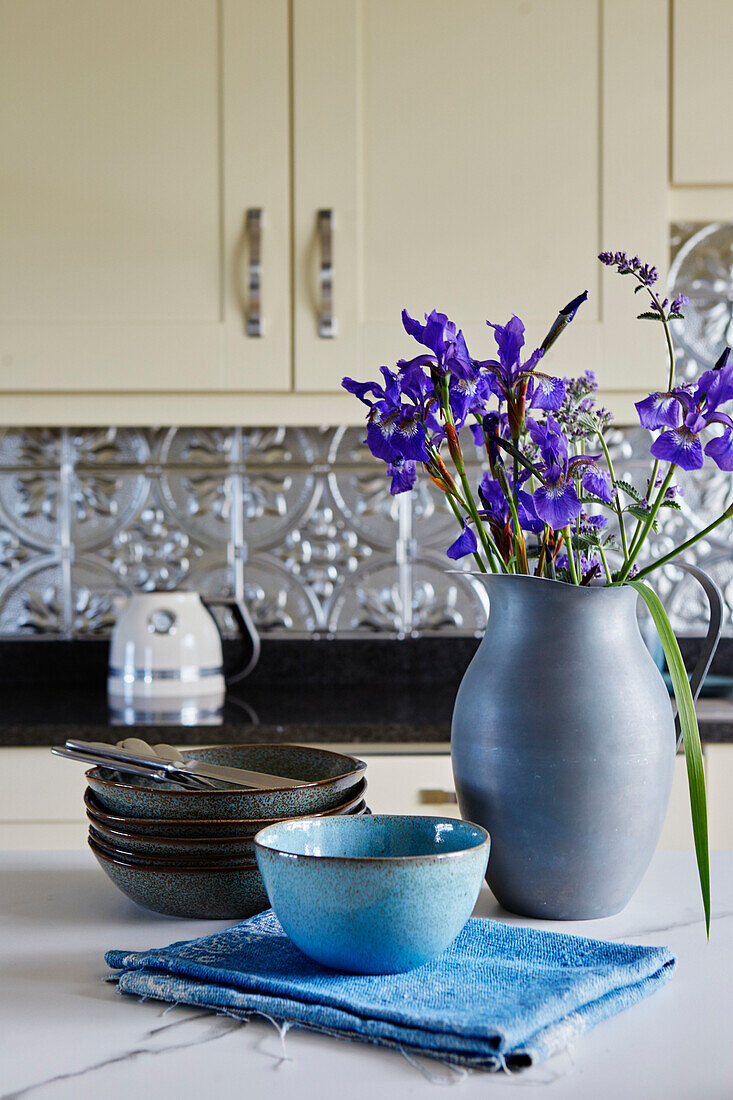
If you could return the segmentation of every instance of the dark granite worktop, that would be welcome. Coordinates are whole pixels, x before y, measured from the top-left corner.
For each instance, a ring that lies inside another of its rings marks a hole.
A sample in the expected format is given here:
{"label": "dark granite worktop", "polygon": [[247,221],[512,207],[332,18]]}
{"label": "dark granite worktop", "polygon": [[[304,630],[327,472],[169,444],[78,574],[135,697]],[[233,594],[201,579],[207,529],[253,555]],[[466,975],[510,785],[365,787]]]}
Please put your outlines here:
{"label": "dark granite worktop", "polygon": [[[479,641],[473,636],[395,640],[264,640],[261,661],[249,679],[230,690],[220,725],[137,727],[146,739],[184,744],[257,742],[270,740],[387,746],[412,742],[444,748],[449,740],[451,711],[458,683]],[[122,727],[111,724],[106,695],[107,642],[101,641],[50,641],[31,639],[0,642],[0,746],[40,746],[61,742],[70,735],[89,740],[117,741]],[[733,741],[733,639],[723,639],[704,698],[699,704],[701,737],[708,742]],[[681,639],[683,653],[690,668],[698,645],[695,639]],[[225,660],[235,664],[234,644],[226,646]]]}

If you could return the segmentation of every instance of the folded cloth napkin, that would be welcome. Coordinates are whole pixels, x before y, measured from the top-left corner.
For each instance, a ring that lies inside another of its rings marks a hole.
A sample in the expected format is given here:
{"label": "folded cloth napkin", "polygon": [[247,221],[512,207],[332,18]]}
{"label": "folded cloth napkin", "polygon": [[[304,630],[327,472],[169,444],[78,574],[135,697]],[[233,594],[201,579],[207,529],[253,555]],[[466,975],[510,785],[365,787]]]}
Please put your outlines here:
{"label": "folded cloth napkin", "polygon": [[485,1069],[518,1069],[540,1062],[607,1017],[648,996],[668,980],[676,962],[668,949],[607,942],[472,918],[444,954],[413,971],[389,975],[354,975],[333,971],[310,960],[292,944],[271,909],[215,935],[144,952],[109,951],[105,957],[109,966],[120,971],[116,978],[120,991],[170,1002],[190,1004],[241,1017],[257,1014],[345,1038],[395,1047],[451,1063]]}

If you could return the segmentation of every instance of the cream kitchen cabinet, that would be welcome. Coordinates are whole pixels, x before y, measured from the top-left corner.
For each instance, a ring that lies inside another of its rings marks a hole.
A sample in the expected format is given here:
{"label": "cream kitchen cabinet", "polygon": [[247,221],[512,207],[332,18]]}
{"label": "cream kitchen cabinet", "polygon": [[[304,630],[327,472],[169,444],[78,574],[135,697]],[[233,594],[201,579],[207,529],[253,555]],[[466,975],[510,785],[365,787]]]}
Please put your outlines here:
{"label": "cream kitchen cabinet", "polygon": [[[17,405],[33,414],[33,394],[79,394],[58,406],[64,419],[77,403],[84,417],[84,395],[105,394],[93,404],[103,423],[116,420],[118,395],[137,394],[132,403],[138,418],[165,417],[166,394],[288,390],[290,383],[288,0],[0,0],[0,144],[3,159],[0,246],[0,389],[4,393],[3,418]],[[247,336],[247,314],[253,304],[248,286],[248,265],[256,245],[246,227],[248,210],[261,210],[262,337]],[[58,407],[55,399],[38,403],[43,413]]]}
{"label": "cream kitchen cabinet", "polygon": [[[87,825],[82,798],[85,785],[83,769],[58,760],[44,747],[26,748],[0,747],[0,850],[14,848],[78,848],[86,846]],[[368,804],[374,813],[422,814],[445,817],[461,816],[455,798],[449,751],[446,746],[441,752],[395,751],[384,745],[379,752],[361,751],[368,746],[338,745],[339,751],[354,751],[367,762]],[[730,794],[733,784],[733,744],[705,745],[705,752],[711,849],[733,847],[733,805]],[[676,759],[671,799],[659,847],[693,849],[685,759],[681,754]]]}
{"label": "cream kitchen cabinet", "polygon": [[[631,392],[661,384],[666,366],[656,327],[639,324],[628,284],[605,273],[595,258],[600,248],[626,248],[663,264],[667,251],[667,2],[557,0],[294,0],[295,255],[302,258],[295,282],[295,384],[302,391],[333,390],[346,366],[358,377],[370,376],[378,365],[416,352],[416,345],[400,331],[399,311],[405,305],[414,315],[437,306],[463,323],[473,355],[485,359],[494,350],[484,320],[505,320],[515,311],[528,323],[530,341],[540,342],[558,308],[586,287],[591,295],[572,331],[553,352],[553,369],[566,374],[594,367],[621,416],[629,416]],[[334,210],[333,287],[336,339],[320,340],[313,316],[313,272],[308,261],[314,250],[318,209]]]}
{"label": "cream kitchen cabinet", "polygon": [[[360,405],[338,391],[343,373],[364,376],[416,348],[400,329],[399,310],[445,309],[461,321],[477,357],[492,349],[484,322],[519,313],[528,323],[530,341],[540,340],[558,308],[585,287],[591,299],[552,358],[556,372],[598,369],[605,396],[624,421],[638,392],[657,385],[664,369],[655,327],[637,324],[628,285],[604,272],[594,257],[601,247],[626,248],[662,262],[667,250],[667,0],[579,0],[177,0],[0,0],[0,131],[7,175],[0,249],[0,385],[5,423],[357,422]],[[261,261],[251,273],[261,280],[263,336],[246,335],[252,246],[244,230],[247,210],[263,210]]]}

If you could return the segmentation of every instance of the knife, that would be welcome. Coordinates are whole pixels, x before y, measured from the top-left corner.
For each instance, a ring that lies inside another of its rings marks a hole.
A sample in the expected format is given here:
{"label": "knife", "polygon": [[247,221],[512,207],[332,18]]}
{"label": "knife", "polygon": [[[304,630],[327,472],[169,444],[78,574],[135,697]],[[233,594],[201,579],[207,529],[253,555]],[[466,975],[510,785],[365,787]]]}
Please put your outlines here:
{"label": "knife", "polygon": [[219,780],[236,786],[259,789],[282,788],[293,788],[303,785],[306,781],[250,770],[210,764],[195,759],[172,761],[159,756],[153,751],[149,754],[134,752],[104,743],[88,742],[70,739],[65,743],[68,749],[84,752],[91,752],[109,761],[117,761],[157,768],[173,778],[177,775],[202,777]]}

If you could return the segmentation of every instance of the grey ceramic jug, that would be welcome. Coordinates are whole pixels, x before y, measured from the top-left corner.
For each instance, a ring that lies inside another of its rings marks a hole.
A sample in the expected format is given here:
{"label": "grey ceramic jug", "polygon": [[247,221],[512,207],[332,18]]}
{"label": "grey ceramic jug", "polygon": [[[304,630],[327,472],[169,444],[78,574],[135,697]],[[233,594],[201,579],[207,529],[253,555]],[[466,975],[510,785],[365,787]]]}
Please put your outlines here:
{"label": "grey ceramic jug", "polygon": [[[454,775],[461,816],[485,827],[492,837],[487,882],[500,904],[510,911],[533,917],[562,920],[595,918],[614,914],[625,906],[642,878],[658,842],[669,800],[677,741],[672,704],[662,676],[643,641],[636,618],[637,593],[629,587],[581,587],[528,576],[480,575],[489,590],[490,612],[486,633],[460,685],[454,708],[451,745]],[[696,671],[695,693],[711,661],[720,628],[721,597],[714,585],[695,568],[688,568],[704,585],[711,603],[711,625],[706,652]]]}

